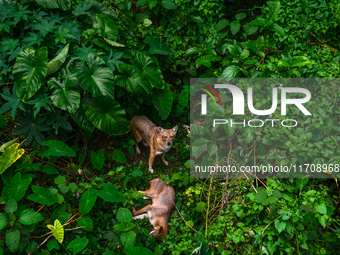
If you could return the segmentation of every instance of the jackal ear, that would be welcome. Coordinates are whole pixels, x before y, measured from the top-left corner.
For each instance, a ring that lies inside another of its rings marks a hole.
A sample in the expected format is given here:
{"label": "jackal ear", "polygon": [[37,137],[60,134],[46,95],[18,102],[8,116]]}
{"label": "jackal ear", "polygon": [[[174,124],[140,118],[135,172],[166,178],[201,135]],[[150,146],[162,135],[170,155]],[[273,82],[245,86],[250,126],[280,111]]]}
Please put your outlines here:
{"label": "jackal ear", "polygon": [[158,127],[160,133],[162,134],[164,131],[165,130],[161,127]]}
{"label": "jackal ear", "polygon": [[176,133],[178,129],[178,126],[176,126],[172,128],[172,131]]}

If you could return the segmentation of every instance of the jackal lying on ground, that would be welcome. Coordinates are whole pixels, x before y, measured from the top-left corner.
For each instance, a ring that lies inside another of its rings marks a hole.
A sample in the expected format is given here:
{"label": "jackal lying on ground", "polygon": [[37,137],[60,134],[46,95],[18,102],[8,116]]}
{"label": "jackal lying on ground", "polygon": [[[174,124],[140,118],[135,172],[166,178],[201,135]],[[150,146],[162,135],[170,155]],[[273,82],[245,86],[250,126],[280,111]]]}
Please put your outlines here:
{"label": "jackal lying on ground", "polygon": [[150,222],[153,226],[154,230],[150,232],[150,235],[155,236],[157,240],[160,240],[168,234],[168,222],[170,218],[171,212],[174,206],[176,200],[174,188],[166,184],[162,179],[156,178],[149,182],[150,186],[149,190],[143,191],[137,191],[148,195],[143,199],[148,199],[152,198],[152,205],[149,205],[137,211],[132,207],[132,214],[136,217],[133,217],[134,220],[143,218],[148,217]]}

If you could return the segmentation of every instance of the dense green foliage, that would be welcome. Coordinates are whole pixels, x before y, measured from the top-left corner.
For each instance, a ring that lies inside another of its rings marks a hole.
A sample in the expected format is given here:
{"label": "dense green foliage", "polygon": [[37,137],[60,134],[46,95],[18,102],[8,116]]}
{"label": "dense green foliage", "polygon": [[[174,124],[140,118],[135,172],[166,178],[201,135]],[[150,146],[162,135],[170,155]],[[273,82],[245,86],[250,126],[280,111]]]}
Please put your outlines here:
{"label": "dense green foliage", "polygon": [[[2,145],[0,149],[0,254],[111,254],[339,254],[339,192],[337,179],[232,179],[222,180],[189,178],[189,137],[198,140],[210,131],[200,125],[204,120],[199,116],[196,124],[191,125],[191,134],[180,128],[173,147],[166,156],[170,164],[169,169],[157,162],[152,177],[147,170],[148,153],[140,162],[133,156],[135,143],[129,135],[129,121],[133,115],[145,115],[164,128],[189,124],[190,111],[189,94],[190,77],[257,78],[337,78],[340,72],[340,3],[336,0],[308,0],[256,1],[184,0],[92,1],[50,0],[22,1],[0,0],[0,141]],[[233,138],[229,157],[232,163],[250,165],[261,162],[270,164],[321,163],[340,163],[339,144],[340,84],[330,82],[326,84],[314,83],[309,88],[313,95],[310,106],[314,116],[304,118],[297,113],[292,117],[301,119],[302,125],[297,129],[261,128],[255,132],[250,129],[224,129],[217,131]],[[130,209],[132,205],[139,208],[146,204],[138,190],[147,190],[147,181],[159,176],[176,189],[177,202],[169,223],[170,231],[166,239],[159,243],[148,236],[152,227],[147,220],[133,221]],[[197,142],[192,145],[195,160],[219,161],[225,149],[223,143],[211,136],[208,147]],[[256,108],[271,106],[271,86],[255,85]],[[228,118],[233,108],[221,109],[208,100],[210,109],[218,116]]]}

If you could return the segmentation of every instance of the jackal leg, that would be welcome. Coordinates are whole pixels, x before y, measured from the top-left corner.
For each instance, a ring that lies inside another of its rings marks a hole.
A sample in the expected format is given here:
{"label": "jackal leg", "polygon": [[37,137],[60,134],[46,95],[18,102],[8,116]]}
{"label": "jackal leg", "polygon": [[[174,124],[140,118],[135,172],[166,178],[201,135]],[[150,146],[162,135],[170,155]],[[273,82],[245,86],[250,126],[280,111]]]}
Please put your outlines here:
{"label": "jackal leg", "polygon": [[163,153],[162,156],[162,160],[167,167],[168,165],[168,163],[165,159],[165,153]]}
{"label": "jackal leg", "polygon": [[154,159],[156,155],[156,152],[152,147],[150,151],[149,164],[149,170],[152,174],[153,172],[153,171],[152,167]]}

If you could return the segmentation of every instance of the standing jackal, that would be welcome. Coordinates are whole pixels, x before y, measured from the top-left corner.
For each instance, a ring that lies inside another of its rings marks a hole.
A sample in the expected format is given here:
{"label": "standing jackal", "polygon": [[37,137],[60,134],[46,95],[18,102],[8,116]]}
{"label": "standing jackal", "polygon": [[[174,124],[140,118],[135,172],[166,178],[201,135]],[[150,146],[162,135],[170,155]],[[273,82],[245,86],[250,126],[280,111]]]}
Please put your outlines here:
{"label": "standing jackal", "polygon": [[143,140],[144,146],[150,146],[149,170],[152,174],[153,172],[152,166],[155,156],[159,154],[163,154],[162,156],[162,160],[167,167],[168,163],[164,157],[165,153],[171,148],[174,138],[175,138],[178,127],[176,126],[171,129],[163,129],[162,127],[158,127],[151,121],[147,117],[143,116],[134,116],[131,121],[130,124],[132,132],[136,141],[135,147],[137,154],[140,154],[140,150],[138,146],[138,143]]}

